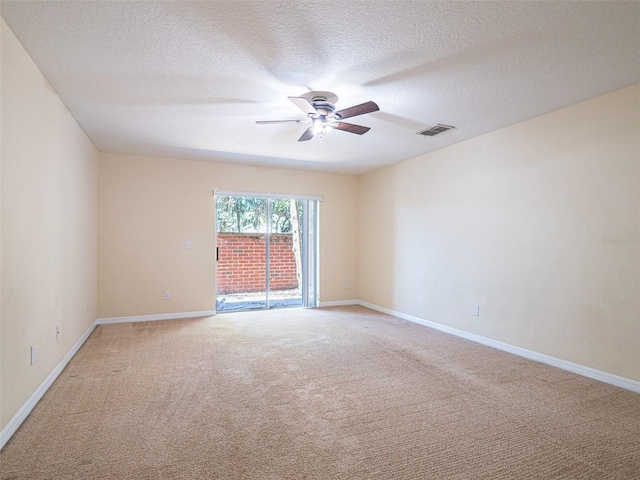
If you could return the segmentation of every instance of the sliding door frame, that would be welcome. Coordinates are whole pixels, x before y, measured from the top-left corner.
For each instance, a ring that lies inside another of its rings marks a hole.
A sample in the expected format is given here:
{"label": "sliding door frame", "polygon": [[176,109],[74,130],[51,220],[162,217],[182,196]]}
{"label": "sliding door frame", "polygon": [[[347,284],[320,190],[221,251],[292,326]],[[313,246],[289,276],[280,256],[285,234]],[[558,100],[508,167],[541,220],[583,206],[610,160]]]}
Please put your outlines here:
{"label": "sliding door frame", "polygon": [[[217,252],[218,231],[217,224],[217,197],[224,196],[244,197],[266,199],[267,207],[266,211],[265,258],[266,273],[265,286],[266,290],[265,309],[269,309],[270,271],[270,252],[271,214],[272,200],[282,199],[302,201],[303,208],[301,253],[302,259],[302,275],[301,282],[302,306],[306,308],[318,306],[319,292],[319,270],[318,261],[319,243],[318,239],[319,217],[319,204],[324,198],[319,195],[280,194],[260,192],[238,191],[215,189],[214,194],[215,217],[216,231],[214,247],[214,252]],[[217,260],[215,264],[214,277],[217,281]],[[215,293],[217,299],[217,283]]]}

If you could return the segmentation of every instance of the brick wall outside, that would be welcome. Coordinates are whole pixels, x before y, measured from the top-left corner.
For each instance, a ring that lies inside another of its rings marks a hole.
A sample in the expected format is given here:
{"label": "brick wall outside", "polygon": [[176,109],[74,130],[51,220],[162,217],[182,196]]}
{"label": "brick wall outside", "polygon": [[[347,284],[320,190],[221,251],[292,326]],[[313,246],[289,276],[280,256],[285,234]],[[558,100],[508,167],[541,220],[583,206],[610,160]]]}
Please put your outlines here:
{"label": "brick wall outside", "polygon": [[[217,293],[222,294],[228,294],[244,292],[257,292],[265,290],[265,234],[253,233],[218,233],[217,238],[218,253],[217,270]],[[298,288],[292,234],[270,234],[270,290],[281,290]]]}

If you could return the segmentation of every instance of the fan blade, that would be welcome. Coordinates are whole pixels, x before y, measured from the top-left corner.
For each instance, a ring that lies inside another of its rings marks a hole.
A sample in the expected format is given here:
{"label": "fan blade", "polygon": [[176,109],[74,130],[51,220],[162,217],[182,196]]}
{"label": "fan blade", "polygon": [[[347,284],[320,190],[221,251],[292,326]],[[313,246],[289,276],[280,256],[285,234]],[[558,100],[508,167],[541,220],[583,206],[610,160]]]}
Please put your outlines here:
{"label": "fan blade", "polygon": [[256,121],[257,124],[270,124],[289,123],[293,122],[296,123],[301,123],[307,121],[305,120],[273,120],[269,121]]}
{"label": "fan blade", "polygon": [[338,122],[340,123],[330,124],[330,126],[336,129],[356,134],[361,135],[369,131],[371,127],[365,127],[358,125],[353,124],[344,122]]}
{"label": "fan blade", "polygon": [[298,140],[298,142],[305,141],[312,139],[314,136],[313,127],[309,127],[302,135]]}
{"label": "fan blade", "polygon": [[371,101],[335,112],[334,115],[340,118],[340,119],[344,119],[368,113],[374,112],[380,110],[377,104]]}
{"label": "fan blade", "polygon": [[300,97],[288,97],[294,104],[309,116],[314,115],[319,115],[318,111],[313,106],[306,98]]}

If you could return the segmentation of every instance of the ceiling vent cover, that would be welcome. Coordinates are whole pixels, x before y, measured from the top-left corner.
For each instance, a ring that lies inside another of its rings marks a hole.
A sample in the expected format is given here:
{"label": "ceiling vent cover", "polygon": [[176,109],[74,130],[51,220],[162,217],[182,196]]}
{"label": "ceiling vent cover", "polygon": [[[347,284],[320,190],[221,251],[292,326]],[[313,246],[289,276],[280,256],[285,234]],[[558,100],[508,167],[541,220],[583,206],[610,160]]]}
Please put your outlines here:
{"label": "ceiling vent cover", "polygon": [[440,124],[438,124],[434,126],[416,133],[419,135],[428,136],[434,136],[444,132],[456,128],[453,126],[446,125]]}

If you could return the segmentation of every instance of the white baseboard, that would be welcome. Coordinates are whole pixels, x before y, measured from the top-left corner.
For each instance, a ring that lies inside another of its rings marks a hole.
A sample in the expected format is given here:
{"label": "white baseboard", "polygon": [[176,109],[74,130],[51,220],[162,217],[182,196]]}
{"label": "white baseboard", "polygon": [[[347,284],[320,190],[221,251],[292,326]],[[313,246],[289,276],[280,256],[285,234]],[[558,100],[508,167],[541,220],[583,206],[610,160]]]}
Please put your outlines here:
{"label": "white baseboard", "polygon": [[207,311],[183,312],[179,313],[157,314],[147,315],[101,318],[97,319],[97,325],[121,323],[140,322],[164,320],[182,319],[186,318],[207,317],[216,315],[216,310],[209,310]]}
{"label": "white baseboard", "polygon": [[344,306],[359,305],[359,301],[357,300],[338,300],[340,301],[335,301],[319,302],[319,307],[325,307]]}
{"label": "white baseboard", "polygon": [[359,305],[406,320],[418,324],[479,343],[487,346],[559,368],[586,377],[593,379],[635,392],[640,394],[640,382],[613,374],[605,372],[544,354],[529,350],[451,327],[426,320],[362,301],[358,301]]}
{"label": "white baseboard", "polygon": [[0,432],[0,451],[21,425],[50,387],[88,338],[98,324],[95,320],[92,324],[65,356],[62,360],[39,386],[26,402],[8,423]]}

